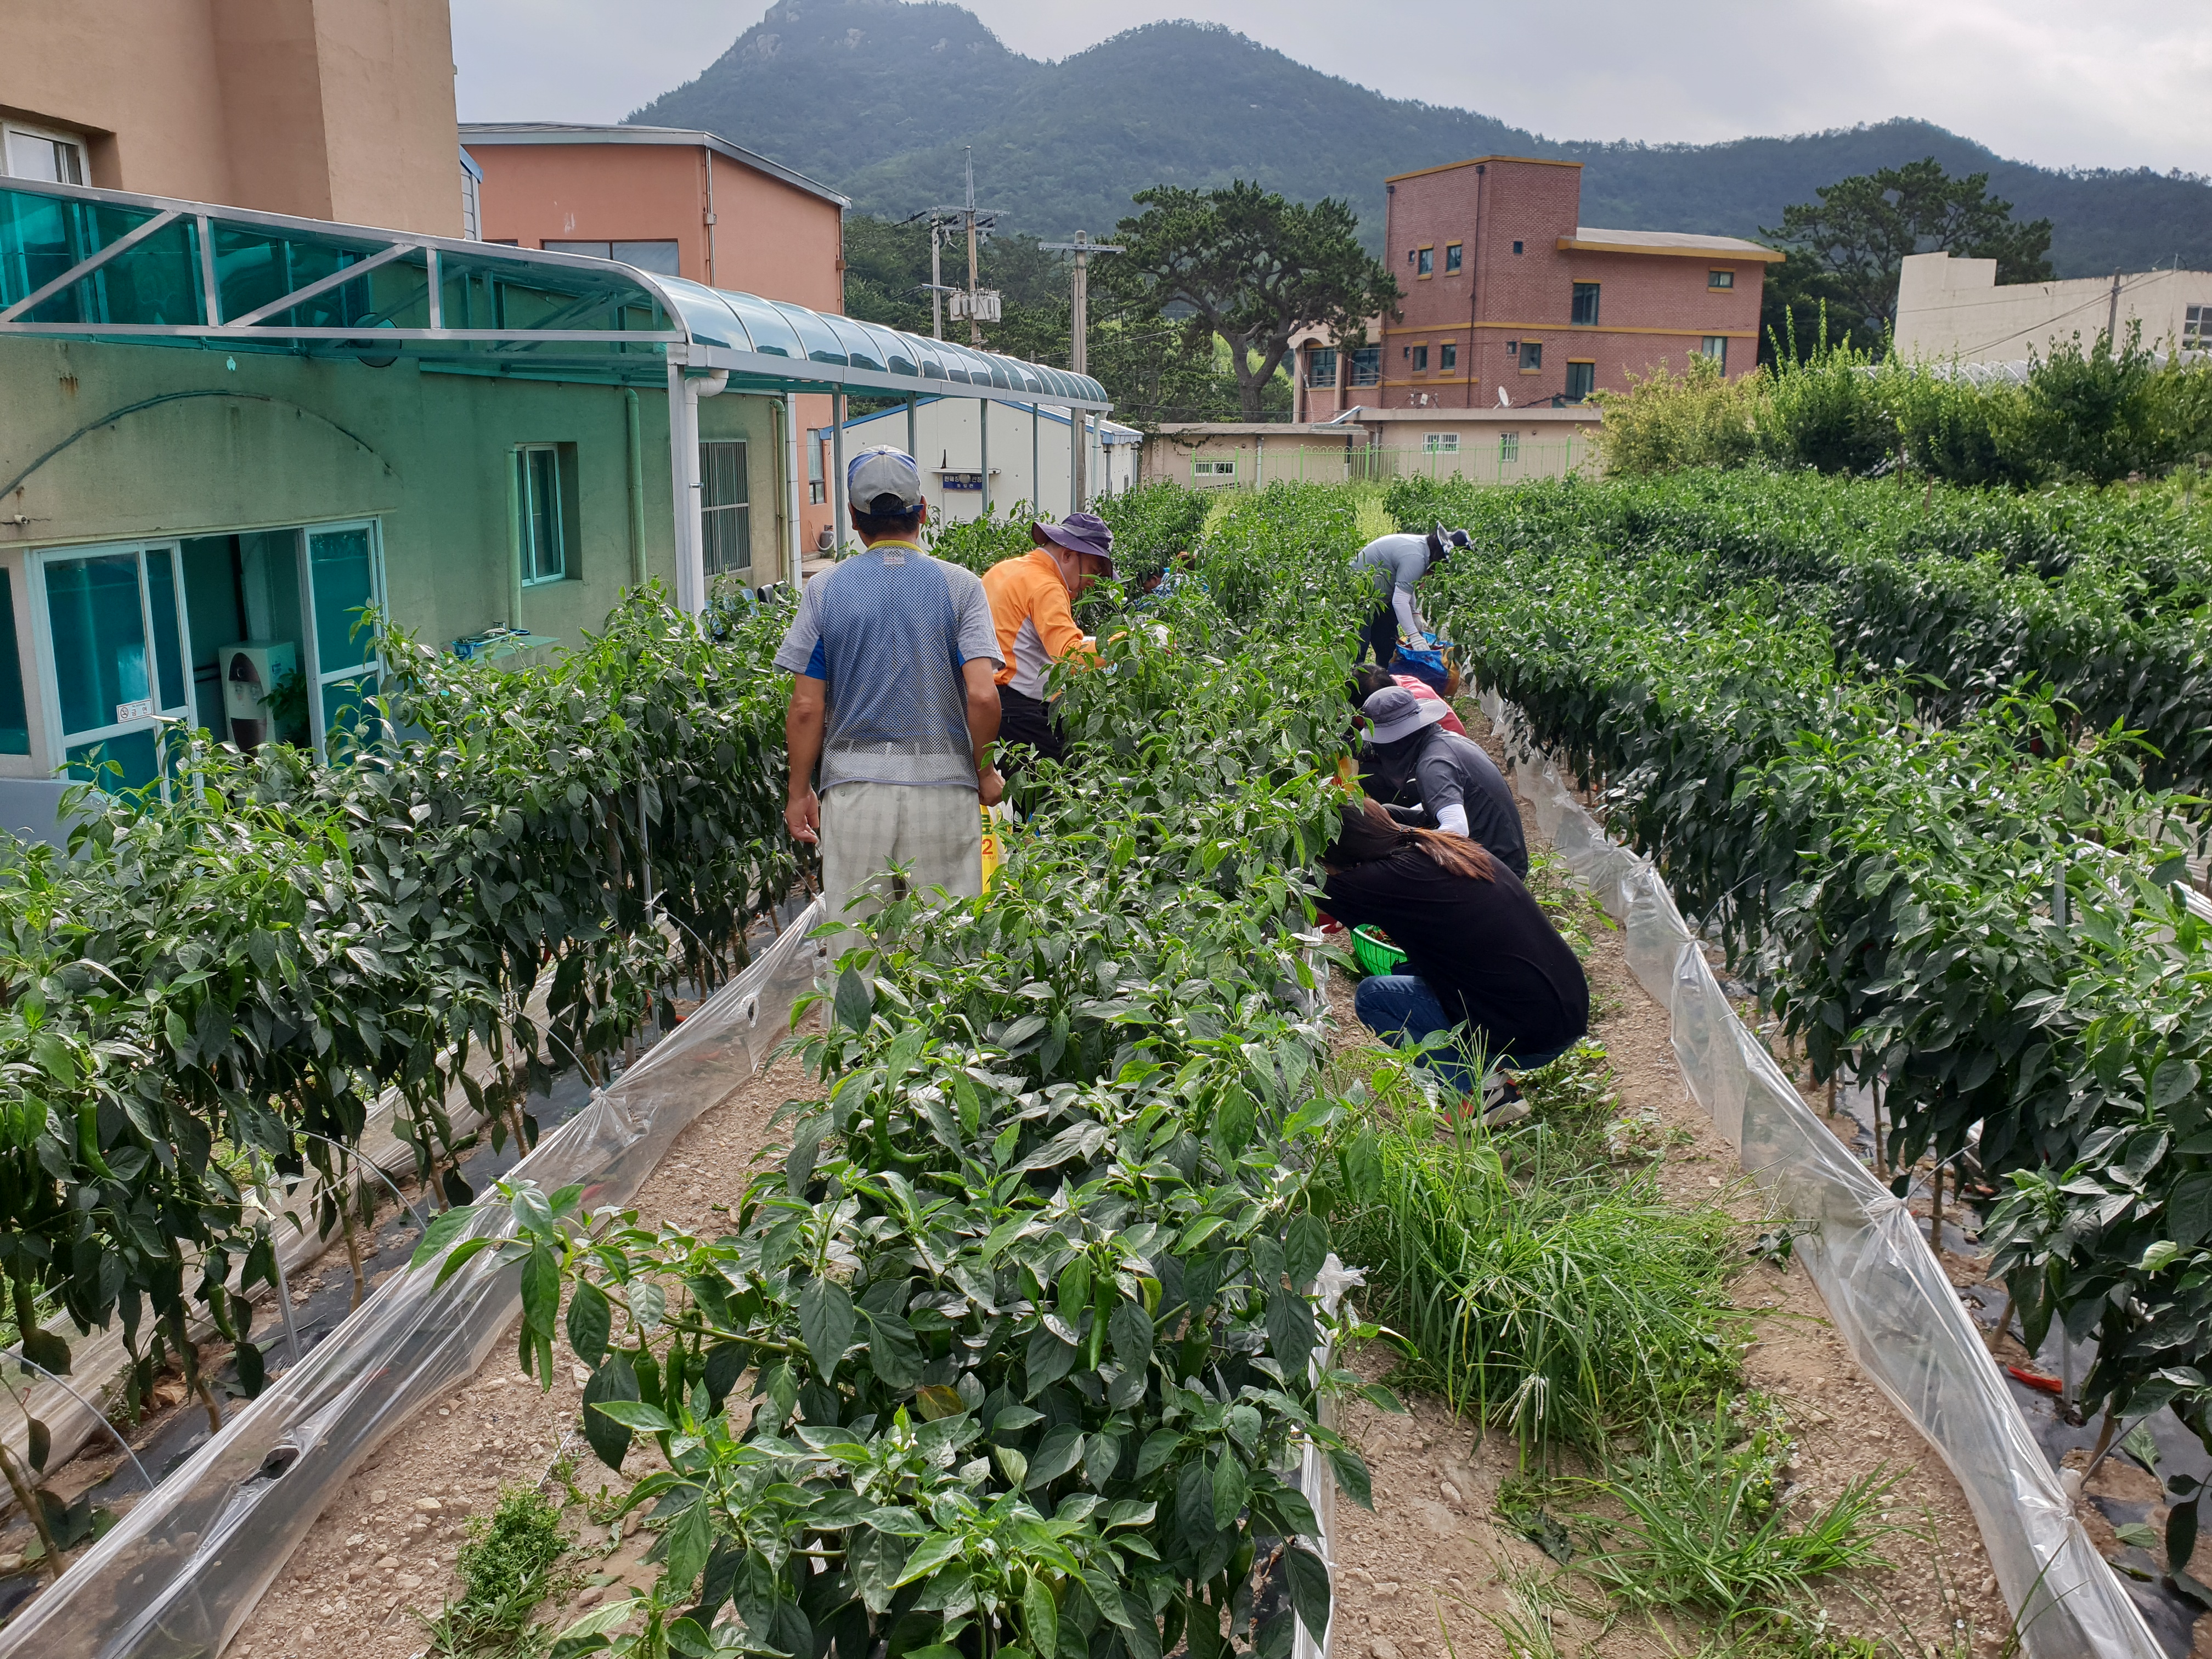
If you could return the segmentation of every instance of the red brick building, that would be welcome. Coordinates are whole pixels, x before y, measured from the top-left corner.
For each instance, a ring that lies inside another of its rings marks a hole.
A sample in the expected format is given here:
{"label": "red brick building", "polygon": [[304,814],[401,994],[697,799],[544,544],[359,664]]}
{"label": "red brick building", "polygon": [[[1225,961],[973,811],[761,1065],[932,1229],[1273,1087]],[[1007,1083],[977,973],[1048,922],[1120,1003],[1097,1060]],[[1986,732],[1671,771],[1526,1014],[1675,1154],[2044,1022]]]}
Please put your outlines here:
{"label": "red brick building", "polygon": [[1580,402],[1595,390],[1620,391],[1664,358],[1679,369],[1692,353],[1717,357],[1731,378],[1754,369],[1765,266],[1784,256],[1742,239],[1670,232],[1606,230],[1579,224],[1580,163],[1492,156],[1420,170],[1389,179],[1384,255],[1404,297],[1381,321],[1379,343],[1345,354],[1310,343],[1302,350],[1298,420],[1324,420],[1355,404],[1387,409],[1456,409]]}

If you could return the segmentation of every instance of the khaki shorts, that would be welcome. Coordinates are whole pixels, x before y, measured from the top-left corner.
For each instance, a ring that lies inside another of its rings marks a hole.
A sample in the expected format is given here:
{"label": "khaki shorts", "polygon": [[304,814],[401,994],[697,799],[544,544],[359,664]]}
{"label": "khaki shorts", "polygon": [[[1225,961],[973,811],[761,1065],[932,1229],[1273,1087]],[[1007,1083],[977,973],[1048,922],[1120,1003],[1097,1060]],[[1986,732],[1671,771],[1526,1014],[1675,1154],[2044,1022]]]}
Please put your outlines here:
{"label": "khaki shorts", "polygon": [[926,896],[939,887],[953,898],[975,897],[982,892],[981,824],[977,791],[967,786],[933,787],[873,782],[850,782],[835,786],[822,798],[820,834],[825,920],[848,923],[845,932],[830,941],[830,960],[864,942],[850,926],[874,915],[891,892],[890,865],[902,866],[908,890]]}

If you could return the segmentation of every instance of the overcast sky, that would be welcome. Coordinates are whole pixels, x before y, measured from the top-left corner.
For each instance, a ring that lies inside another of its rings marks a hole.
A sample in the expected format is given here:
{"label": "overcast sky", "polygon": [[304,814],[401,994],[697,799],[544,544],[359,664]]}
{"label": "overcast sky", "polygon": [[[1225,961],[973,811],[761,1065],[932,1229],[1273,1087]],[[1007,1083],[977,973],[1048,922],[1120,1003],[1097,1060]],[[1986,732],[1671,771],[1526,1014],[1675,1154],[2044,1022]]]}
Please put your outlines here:
{"label": "overcast sky", "polygon": [[[1557,137],[1698,142],[1800,132],[1906,115],[1930,119],[2014,158],[2051,166],[2176,167],[2212,173],[2212,3],[2193,0],[1576,0],[1567,4],[1468,4],[1467,0],[968,0],[970,9],[1012,49],[1032,57],[1061,58],[1140,22],[1186,16],[1224,23],[1299,60],[1389,94],[1466,107]],[[611,121],[695,75],[763,15],[767,0],[451,0],[461,118]]]}

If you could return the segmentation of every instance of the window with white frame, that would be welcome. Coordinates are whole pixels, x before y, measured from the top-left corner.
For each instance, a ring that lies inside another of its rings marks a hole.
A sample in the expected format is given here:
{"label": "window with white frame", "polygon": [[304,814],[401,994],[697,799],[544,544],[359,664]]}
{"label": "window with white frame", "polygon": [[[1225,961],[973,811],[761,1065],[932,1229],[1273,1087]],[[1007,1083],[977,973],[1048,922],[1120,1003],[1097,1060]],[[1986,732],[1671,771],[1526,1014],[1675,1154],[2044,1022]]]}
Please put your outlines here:
{"label": "window with white frame", "polygon": [[707,441],[700,444],[701,505],[703,563],[707,575],[750,570],[750,564],[747,447],[743,441]]}
{"label": "window with white frame", "polygon": [[541,444],[523,446],[516,451],[521,572],[525,585],[566,580],[570,573],[569,547],[572,514],[568,496],[574,465],[562,452],[573,446]]}
{"label": "window with white frame", "polygon": [[2182,349],[2212,349],[2212,305],[2191,305],[2186,307],[2181,339]]}
{"label": "window with white frame", "polygon": [[1518,459],[1519,435],[1518,432],[1507,432],[1499,434],[1498,443],[1498,458],[1501,462],[1513,462]]}
{"label": "window with white frame", "polygon": [[82,140],[75,135],[9,124],[4,127],[4,143],[0,145],[0,171],[10,177],[40,181],[80,185],[86,182]]}
{"label": "window with white frame", "polygon": [[1236,475],[1237,463],[1233,459],[1219,460],[1195,460],[1193,464],[1193,473],[1194,477],[1231,477]]}
{"label": "window with white frame", "polygon": [[1461,434],[1455,432],[1424,434],[1423,451],[1426,454],[1455,454],[1460,452]]}

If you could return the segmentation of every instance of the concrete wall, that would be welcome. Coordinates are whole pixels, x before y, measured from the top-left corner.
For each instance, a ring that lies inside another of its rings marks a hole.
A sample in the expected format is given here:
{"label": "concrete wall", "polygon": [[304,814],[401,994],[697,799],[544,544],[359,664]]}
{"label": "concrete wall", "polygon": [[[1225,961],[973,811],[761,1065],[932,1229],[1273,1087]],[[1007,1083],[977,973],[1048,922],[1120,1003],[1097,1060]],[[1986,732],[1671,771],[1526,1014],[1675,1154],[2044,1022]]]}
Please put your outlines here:
{"label": "concrete wall", "polygon": [[[506,621],[571,642],[598,626],[631,579],[633,553],[625,393],[621,388],[423,372],[407,360],[380,370],[353,362],[121,345],[0,339],[0,484],[27,474],[0,498],[0,568],[11,574],[21,655],[27,671],[39,659],[22,572],[27,550],[372,518],[380,521],[388,605],[394,623],[436,645]],[[573,444],[578,483],[571,579],[524,588],[520,618],[509,616],[513,551],[507,490],[516,444]],[[757,580],[781,574],[763,567],[786,545],[777,399],[731,393],[702,402],[702,435],[747,440]],[[665,392],[640,390],[645,572],[673,585],[672,496]],[[41,775],[55,763],[43,749],[30,757],[0,757],[0,775]],[[39,690],[26,684],[34,732],[40,723]]]}
{"label": "concrete wall", "polygon": [[[673,240],[678,244],[679,274],[686,279],[838,314],[843,308],[842,212],[836,204],[693,144],[497,143],[476,138],[470,152],[485,171],[480,201],[484,238],[540,248],[548,240]],[[799,398],[800,431],[826,426],[832,418],[830,398],[818,392]],[[810,546],[830,517],[829,503],[812,503],[803,483],[799,495],[805,544]],[[708,170],[711,158],[716,225],[707,227]]]}
{"label": "concrete wall", "polygon": [[2106,277],[1999,285],[1995,259],[1968,259],[1937,252],[1909,256],[1902,262],[1895,346],[1901,356],[2002,363],[2045,355],[2078,333],[2086,347],[2105,331],[2116,315],[2122,339],[2130,322],[2139,323],[2145,346],[2167,349],[2181,343],[2189,307],[2212,307],[2212,271],[2162,270],[2120,276],[2116,306],[2113,279]]}
{"label": "concrete wall", "polygon": [[[1142,481],[1177,483],[1194,489],[1258,488],[1279,481],[1382,480],[1412,474],[1491,483],[1558,477],[1583,469],[1592,458],[1591,431],[1601,422],[1599,408],[1587,405],[1565,409],[1368,410],[1357,422],[1338,427],[1187,423],[1162,428],[1147,437],[1144,448]],[[1224,462],[1234,469],[1224,474],[1217,469]]]}
{"label": "concrete wall", "polygon": [[0,56],[0,112],[86,137],[92,183],[106,187],[445,235],[460,234],[460,196],[447,0],[70,0],[70,4],[9,7]]}

